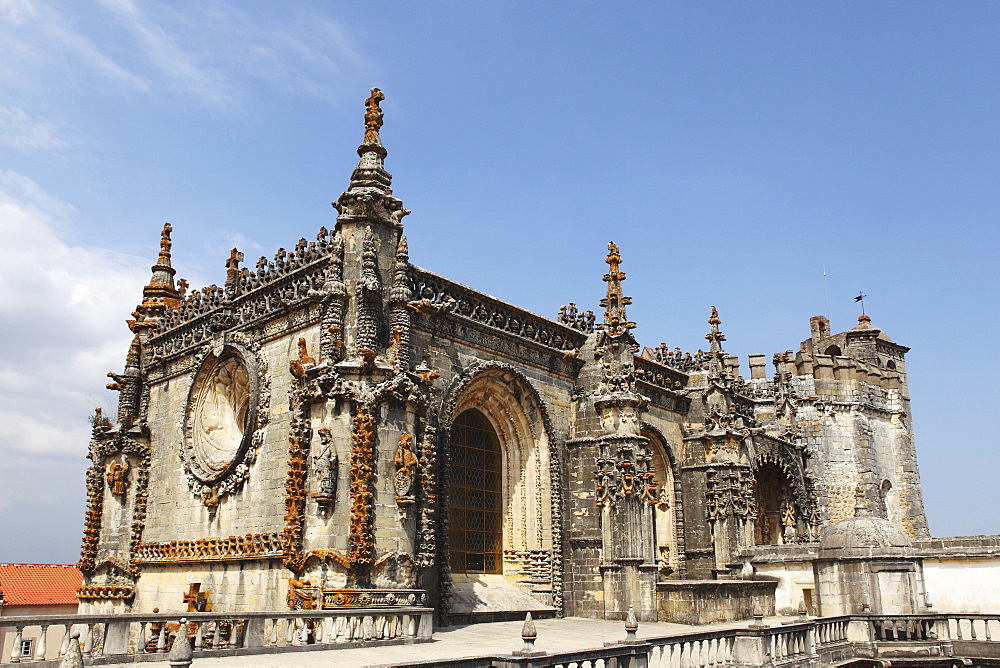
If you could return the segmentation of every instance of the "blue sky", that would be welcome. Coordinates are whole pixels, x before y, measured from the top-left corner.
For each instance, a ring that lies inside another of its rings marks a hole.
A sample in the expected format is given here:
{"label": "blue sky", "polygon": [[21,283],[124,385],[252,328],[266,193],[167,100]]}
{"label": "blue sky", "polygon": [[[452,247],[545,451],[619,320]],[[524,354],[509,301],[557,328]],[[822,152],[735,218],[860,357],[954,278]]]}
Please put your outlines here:
{"label": "blue sky", "polygon": [[718,305],[730,353],[764,353],[798,348],[812,315],[829,313],[836,331],[852,327],[859,313],[852,298],[862,289],[873,322],[907,347],[916,436],[930,528],[935,535],[999,533],[998,436],[990,421],[997,395],[992,364],[998,326],[996,226],[1000,217],[1000,4],[993,2],[688,3],[178,2],[0,0],[0,322],[0,530],[0,561],[75,561],[82,530],[87,419],[96,404],[112,410],[105,371],[121,369],[130,334],[123,322],[138,302],[166,220],[174,226],[174,266],[194,287],[223,280],[226,251],[235,244],[251,258],[286,248],[336,219],[330,204],[346,186],[362,133],[363,101],[372,85],[386,92],[384,139],[396,193],[413,212],[406,220],[412,262],[547,316],[569,301],[593,309],[602,295],[605,247],[612,238],[621,246],[637,336],[642,344],[703,348],[710,305]]}

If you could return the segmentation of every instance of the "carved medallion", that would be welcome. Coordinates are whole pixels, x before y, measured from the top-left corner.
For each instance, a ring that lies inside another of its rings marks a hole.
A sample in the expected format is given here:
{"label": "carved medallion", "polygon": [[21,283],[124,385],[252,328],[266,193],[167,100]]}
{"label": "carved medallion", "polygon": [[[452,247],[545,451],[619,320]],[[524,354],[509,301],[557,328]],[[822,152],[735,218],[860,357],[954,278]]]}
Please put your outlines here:
{"label": "carved medallion", "polygon": [[192,490],[201,497],[207,506],[216,506],[223,495],[233,492],[245,479],[256,456],[256,449],[262,440],[263,421],[259,418],[260,393],[258,385],[259,364],[247,362],[249,353],[228,344],[217,356],[213,354],[207,357],[196,375],[188,400],[185,425],[184,464]]}

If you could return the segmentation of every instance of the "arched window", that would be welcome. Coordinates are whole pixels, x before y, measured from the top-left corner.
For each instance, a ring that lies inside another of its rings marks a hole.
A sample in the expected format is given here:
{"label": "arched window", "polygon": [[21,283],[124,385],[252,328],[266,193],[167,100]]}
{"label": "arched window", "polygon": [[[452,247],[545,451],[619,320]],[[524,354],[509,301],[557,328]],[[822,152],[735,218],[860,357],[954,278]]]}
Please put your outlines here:
{"label": "arched window", "polygon": [[831,345],[825,350],[824,354],[831,356],[842,356],[843,354],[839,346],[835,345]]}
{"label": "arched window", "polygon": [[497,434],[489,420],[477,409],[467,409],[454,420],[451,430],[451,453],[448,477],[450,565],[453,573],[503,573],[503,543],[502,458],[500,444]]}
{"label": "arched window", "polygon": [[891,370],[896,370],[897,366],[895,362],[896,361],[889,359],[886,364],[886,367]]}

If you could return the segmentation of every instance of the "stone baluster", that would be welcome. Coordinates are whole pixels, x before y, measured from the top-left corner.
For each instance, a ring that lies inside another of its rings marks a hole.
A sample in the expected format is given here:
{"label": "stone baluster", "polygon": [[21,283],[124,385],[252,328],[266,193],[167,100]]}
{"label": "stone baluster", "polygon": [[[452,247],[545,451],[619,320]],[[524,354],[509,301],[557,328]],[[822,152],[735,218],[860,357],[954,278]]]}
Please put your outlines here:
{"label": "stone baluster", "polygon": [[166,643],[167,637],[166,624],[162,621],[157,629],[156,650],[157,653],[166,653]]}
{"label": "stone baluster", "polygon": [[143,621],[139,621],[139,632],[138,645],[136,649],[136,654],[141,654],[146,652],[146,646],[147,642],[146,629],[147,622]]}
{"label": "stone baluster", "polygon": [[267,644],[270,646],[277,646],[278,642],[278,632],[279,618],[273,618],[271,626],[270,633]]}
{"label": "stone baluster", "polygon": [[83,657],[92,657],[94,646],[94,641],[95,623],[87,623],[86,633],[84,638],[83,653]]}
{"label": "stone baluster", "polygon": [[44,661],[47,650],[47,637],[50,624],[42,623],[40,636],[34,653],[34,661]]}
{"label": "stone baluster", "polygon": [[196,622],[191,622],[196,625],[195,637],[194,646],[194,651],[198,651],[202,649],[203,643],[204,622],[198,621]]}
{"label": "stone baluster", "polygon": [[24,625],[16,625],[15,630],[14,639],[9,658],[9,663],[19,663],[21,659],[20,655],[21,653],[21,647]]}
{"label": "stone baluster", "polygon": [[212,649],[219,649],[221,645],[222,640],[221,633],[221,620],[216,620],[214,626],[214,630],[212,640]]}
{"label": "stone baluster", "polygon": [[60,664],[60,668],[83,668],[84,664],[83,658],[80,647],[80,635],[79,631],[73,630],[67,633],[68,642],[66,652]]}
{"label": "stone baluster", "polygon": [[286,630],[286,636],[285,638],[286,642],[286,646],[294,645],[298,644],[296,639],[295,618],[289,618]]}

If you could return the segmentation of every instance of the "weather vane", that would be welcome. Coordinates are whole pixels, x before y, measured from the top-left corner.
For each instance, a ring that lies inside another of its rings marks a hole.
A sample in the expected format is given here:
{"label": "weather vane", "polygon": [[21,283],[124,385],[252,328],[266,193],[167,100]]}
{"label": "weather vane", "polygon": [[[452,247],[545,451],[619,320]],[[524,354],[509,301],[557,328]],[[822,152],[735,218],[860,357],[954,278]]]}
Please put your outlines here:
{"label": "weather vane", "polygon": [[865,315],[864,304],[864,299],[868,296],[859,291],[859,295],[853,299],[856,303],[860,302],[862,310],[862,315]]}

